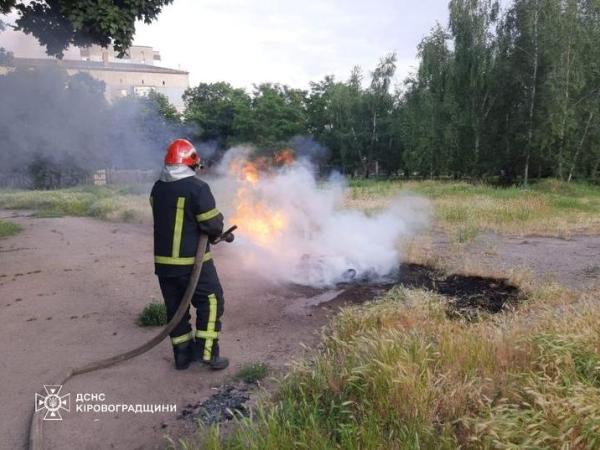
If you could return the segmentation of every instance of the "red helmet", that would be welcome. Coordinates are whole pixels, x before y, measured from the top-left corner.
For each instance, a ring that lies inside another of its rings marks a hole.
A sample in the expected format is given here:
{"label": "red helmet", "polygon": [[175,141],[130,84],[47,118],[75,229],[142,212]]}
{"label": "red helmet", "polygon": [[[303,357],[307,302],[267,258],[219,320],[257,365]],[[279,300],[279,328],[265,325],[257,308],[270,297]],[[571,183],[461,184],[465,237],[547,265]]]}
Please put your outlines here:
{"label": "red helmet", "polygon": [[195,148],[188,140],[182,139],[177,139],[169,144],[165,157],[164,162],[167,165],[175,165],[180,164],[190,166],[200,165],[200,158]]}

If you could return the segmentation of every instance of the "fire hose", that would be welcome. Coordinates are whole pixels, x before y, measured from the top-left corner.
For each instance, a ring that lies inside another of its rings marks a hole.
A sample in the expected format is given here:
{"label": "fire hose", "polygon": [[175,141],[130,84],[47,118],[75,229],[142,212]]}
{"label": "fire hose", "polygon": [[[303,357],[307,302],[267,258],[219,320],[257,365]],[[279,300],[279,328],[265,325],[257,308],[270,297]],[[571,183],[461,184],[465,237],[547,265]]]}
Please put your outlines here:
{"label": "fire hose", "polygon": [[[201,234],[195,256],[195,261],[187,288],[180,304],[174,315],[168,323],[159,334],[142,345],[129,351],[104,359],[86,364],[84,366],[68,369],[64,375],[59,385],[63,385],[70,379],[76,376],[102,369],[110,367],[145,353],[160,343],[176,326],[181,320],[188,310],[200,276],[203,264],[203,260],[208,243],[208,236]],[[35,407],[31,415],[29,434],[29,450],[43,450],[43,422],[42,415],[35,413]],[[234,238],[233,231],[238,227],[234,225],[211,243],[216,244],[222,241],[232,242]]]}

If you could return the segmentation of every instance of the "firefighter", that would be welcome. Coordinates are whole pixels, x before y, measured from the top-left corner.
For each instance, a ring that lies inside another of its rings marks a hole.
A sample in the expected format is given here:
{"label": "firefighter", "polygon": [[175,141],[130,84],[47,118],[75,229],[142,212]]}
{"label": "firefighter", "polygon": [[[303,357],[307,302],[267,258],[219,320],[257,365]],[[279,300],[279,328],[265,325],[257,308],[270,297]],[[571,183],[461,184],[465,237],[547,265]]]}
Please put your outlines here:
{"label": "firefighter", "polygon": [[[150,199],[153,211],[155,268],[166,307],[168,321],[173,317],[183,297],[191,275],[200,233],[208,235],[209,241],[213,241],[223,233],[223,217],[216,207],[214,198],[208,184],[196,177],[196,171],[201,165],[200,157],[191,143],[183,139],[177,139],[169,145],[164,161],[164,167],[159,179],[153,187]],[[229,360],[219,355],[219,333],[221,329],[220,319],[224,309],[223,292],[208,244],[199,281],[191,302],[196,309],[196,328],[194,333],[191,326],[189,310],[170,334],[176,370],[187,369],[192,361],[200,361],[215,370],[226,369]]]}

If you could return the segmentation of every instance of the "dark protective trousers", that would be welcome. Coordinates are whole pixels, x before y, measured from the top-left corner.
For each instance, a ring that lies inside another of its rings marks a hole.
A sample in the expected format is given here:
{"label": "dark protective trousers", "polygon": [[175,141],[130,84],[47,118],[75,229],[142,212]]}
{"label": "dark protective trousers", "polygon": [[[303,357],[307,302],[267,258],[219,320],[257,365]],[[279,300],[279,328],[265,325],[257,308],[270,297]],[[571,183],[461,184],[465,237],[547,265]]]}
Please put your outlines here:
{"label": "dark protective trousers", "polygon": [[[182,319],[170,334],[173,346],[185,343],[195,338],[197,351],[205,361],[209,361],[211,357],[220,355],[218,341],[221,324],[220,319],[224,311],[224,301],[222,289],[213,260],[204,263],[198,284],[191,302],[196,309],[196,329],[194,333],[190,324],[191,315],[188,310]],[[159,277],[159,282],[166,307],[168,322],[174,316],[184,296],[191,275],[174,277]]]}

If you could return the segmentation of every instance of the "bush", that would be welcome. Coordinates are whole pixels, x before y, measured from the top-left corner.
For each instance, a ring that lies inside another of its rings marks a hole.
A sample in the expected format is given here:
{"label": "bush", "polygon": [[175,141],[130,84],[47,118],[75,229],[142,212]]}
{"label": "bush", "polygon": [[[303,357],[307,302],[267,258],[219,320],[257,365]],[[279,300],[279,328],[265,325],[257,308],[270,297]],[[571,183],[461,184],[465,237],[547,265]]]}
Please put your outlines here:
{"label": "bush", "polygon": [[165,303],[153,302],[144,307],[137,320],[137,325],[144,327],[159,326],[163,326],[167,324],[167,317]]}
{"label": "bush", "polygon": [[32,189],[42,189],[44,190],[75,186],[87,182],[90,178],[90,172],[80,167],[75,163],[65,158],[61,162],[54,161],[47,157],[38,155],[33,160],[27,167],[28,174],[31,180]]}
{"label": "bush", "polygon": [[268,367],[265,363],[261,362],[256,362],[243,365],[233,377],[237,380],[241,380],[247,383],[256,383],[266,377],[268,373]]}
{"label": "bush", "polygon": [[18,233],[22,230],[21,226],[12,222],[1,220],[0,221],[0,238],[14,235]]}

